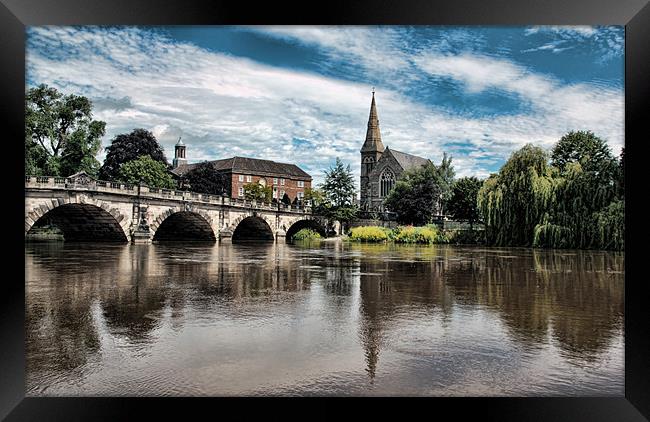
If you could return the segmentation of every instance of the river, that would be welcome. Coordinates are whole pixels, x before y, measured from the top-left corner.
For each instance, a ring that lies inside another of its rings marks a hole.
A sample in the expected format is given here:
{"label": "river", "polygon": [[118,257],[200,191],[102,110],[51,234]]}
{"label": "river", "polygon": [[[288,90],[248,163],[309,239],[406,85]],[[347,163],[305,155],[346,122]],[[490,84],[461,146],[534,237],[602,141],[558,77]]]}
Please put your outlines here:
{"label": "river", "polygon": [[624,252],[435,246],[365,245],[338,241],[307,244],[243,244],[163,243],[148,245],[52,242],[26,244],[26,364],[28,396],[120,396],[341,395],[494,396],[624,396]]}

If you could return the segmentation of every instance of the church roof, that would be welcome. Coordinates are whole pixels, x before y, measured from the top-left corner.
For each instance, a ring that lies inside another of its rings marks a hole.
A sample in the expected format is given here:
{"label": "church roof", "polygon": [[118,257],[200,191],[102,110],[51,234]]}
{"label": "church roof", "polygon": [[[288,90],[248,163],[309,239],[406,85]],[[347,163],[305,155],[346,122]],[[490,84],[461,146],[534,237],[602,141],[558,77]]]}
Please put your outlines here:
{"label": "church roof", "polygon": [[[235,156],[231,158],[209,161],[217,171],[229,171],[239,173],[250,173],[274,176],[289,176],[301,179],[311,179],[311,176],[294,164],[280,163],[269,160]],[[198,163],[193,164],[182,164],[171,171],[180,176],[186,173],[195,167]]]}
{"label": "church roof", "polygon": [[410,154],[390,149],[386,147],[385,153],[389,152],[396,160],[404,170],[425,165],[431,162],[430,160],[425,158]]}
{"label": "church roof", "polygon": [[379,123],[374,94],[374,88],[373,93],[370,112],[367,130],[366,139],[362,147],[361,152],[376,151],[380,151],[380,152],[384,150],[384,146],[382,142],[379,127]]}

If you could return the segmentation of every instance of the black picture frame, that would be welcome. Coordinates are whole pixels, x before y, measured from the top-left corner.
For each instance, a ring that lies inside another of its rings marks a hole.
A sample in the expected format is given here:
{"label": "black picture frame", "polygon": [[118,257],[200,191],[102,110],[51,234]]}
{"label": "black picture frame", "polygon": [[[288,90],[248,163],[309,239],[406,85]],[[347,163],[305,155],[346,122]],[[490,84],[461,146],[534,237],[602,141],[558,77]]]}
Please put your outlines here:
{"label": "black picture frame", "polygon": [[[11,171],[5,177],[3,209],[6,213],[3,287],[0,302],[0,417],[10,420],[118,420],[151,417],[152,410],[162,416],[181,417],[199,411],[208,411],[208,415],[223,416],[223,408],[242,418],[249,419],[255,414],[267,417],[349,417],[355,412],[366,418],[393,412],[405,419],[415,418],[415,412],[424,412],[427,418],[447,417],[441,413],[450,411],[454,419],[470,417],[503,420],[650,420],[650,311],[640,250],[633,246],[642,242],[642,226],[643,198],[633,193],[635,183],[642,184],[643,156],[642,147],[649,137],[641,132],[642,124],[648,122],[650,106],[650,4],[645,0],[544,0],[459,0],[442,2],[405,0],[391,2],[366,0],[352,3],[343,0],[296,4],[165,0],[61,0],[54,2],[43,0],[0,0],[0,73],[2,114],[6,119],[3,134],[3,165]],[[615,398],[578,397],[574,398],[441,398],[401,400],[383,398],[273,399],[231,399],[25,398],[24,273],[16,263],[24,262],[24,252],[18,245],[25,241],[17,223],[24,214],[23,161],[25,69],[25,25],[74,25],[265,24],[293,24],[538,25],[548,24],[561,25],[626,25],[625,65],[626,214],[625,323],[625,397]],[[354,412],[341,409],[348,404],[355,404]],[[18,271],[7,276],[11,266]],[[296,412],[296,403],[305,409]]]}

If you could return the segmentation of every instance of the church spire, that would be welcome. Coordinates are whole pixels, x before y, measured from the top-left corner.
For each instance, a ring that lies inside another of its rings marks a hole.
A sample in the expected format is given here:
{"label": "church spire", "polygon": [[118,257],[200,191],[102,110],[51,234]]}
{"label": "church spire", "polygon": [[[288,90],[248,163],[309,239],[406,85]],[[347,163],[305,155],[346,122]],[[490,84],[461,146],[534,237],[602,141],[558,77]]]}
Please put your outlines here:
{"label": "church spire", "polygon": [[366,139],[361,150],[363,152],[376,151],[383,152],[384,148],[381,138],[379,127],[379,123],[375,100],[375,90],[373,86],[372,99],[369,118],[367,130]]}

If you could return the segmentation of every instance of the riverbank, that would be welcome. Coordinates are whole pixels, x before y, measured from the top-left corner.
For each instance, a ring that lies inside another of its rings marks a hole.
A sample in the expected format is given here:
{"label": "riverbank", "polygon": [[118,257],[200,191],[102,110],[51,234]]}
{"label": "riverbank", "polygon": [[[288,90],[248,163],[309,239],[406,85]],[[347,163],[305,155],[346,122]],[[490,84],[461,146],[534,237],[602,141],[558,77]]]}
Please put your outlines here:
{"label": "riverbank", "polygon": [[460,229],[440,229],[436,224],[430,224],[425,226],[398,226],[394,228],[390,228],[377,226],[369,226],[353,227],[350,232],[349,240],[359,242],[377,243],[388,242],[402,243],[425,244],[465,244],[484,245],[484,230]]}

